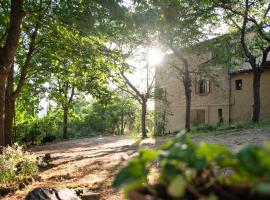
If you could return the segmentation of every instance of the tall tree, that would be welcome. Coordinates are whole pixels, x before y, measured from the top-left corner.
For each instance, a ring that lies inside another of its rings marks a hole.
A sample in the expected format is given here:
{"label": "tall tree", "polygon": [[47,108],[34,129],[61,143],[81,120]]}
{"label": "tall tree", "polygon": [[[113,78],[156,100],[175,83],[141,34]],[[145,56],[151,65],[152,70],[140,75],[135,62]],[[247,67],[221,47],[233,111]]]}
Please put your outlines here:
{"label": "tall tree", "polygon": [[267,60],[269,54],[270,48],[270,36],[269,32],[270,22],[270,2],[266,0],[259,1],[247,0],[241,0],[239,1],[201,1],[203,6],[209,6],[216,15],[215,21],[219,20],[222,23],[228,25],[232,34],[237,35],[237,37],[234,37],[230,42],[231,46],[240,46],[242,53],[242,57],[238,57],[232,56],[231,60],[235,59],[242,60],[245,58],[243,63],[240,63],[240,65],[246,65],[245,61],[250,64],[253,74],[253,95],[252,122],[258,122],[260,118],[260,85],[261,75],[268,64],[269,66],[269,60]]}
{"label": "tall tree", "polygon": [[146,73],[144,72],[139,75],[145,77],[143,81],[143,83],[136,82],[132,82],[126,73],[132,71],[131,69],[137,68],[134,66],[132,66],[127,63],[125,63],[121,66],[123,66],[120,70],[119,74],[123,81],[118,84],[117,85],[120,89],[128,94],[133,98],[140,104],[141,108],[141,130],[142,138],[146,138],[147,136],[146,122],[147,112],[147,104],[150,98],[152,98],[154,94],[153,92],[154,82],[154,78],[153,74],[152,77],[149,72],[149,66],[147,62],[146,69]]}
{"label": "tall tree", "polygon": [[[21,32],[21,28],[23,20],[25,13],[23,9],[23,5],[24,1],[23,0],[17,1],[19,0],[11,0],[10,7],[7,12],[4,7],[0,7],[1,12],[6,13],[1,16],[6,21],[9,23],[1,24],[2,33],[1,36],[0,59],[0,146],[5,146],[5,117],[6,89],[7,81],[9,74],[9,72],[12,66],[16,52],[17,46],[18,46]],[[8,4],[8,1],[4,1],[0,4],[3,5]],[[9,17],[7,17],[6,12],[9,13]]]}
{"label": "tall tree", "polygon": [[[12,131],[14,112],[14,104],[22,89],[27,78],[36,76],[42,69],[44,73],[50,72],[50,68],[45,69],[41,67],[46,59],[48,53],[55,54],[50,49],[55,47],[54,43],[59,40],[66,41],[66,44],[62,43],[64,47],[72,48],[68,41],[73,40],[75,34],[78,40],[82,36],[89,36],[88,39],[97,42],[102,41],[100,46],[103,47],[103,42],[109,39],[109,34],[115,34],[115,21],[122,19],[119,17],[124,9],[117,0],[108,2],[96,0],[91,2],[85,1],[78,2],[76,1],[53,1],[49,0],[39,1],[29,1],[13,1],[9,9],[9,1],[4,1],[0,4],[2,23],[0,29],[4,32],[1,38],[1,43],[4,51],[8,50],[11,54],[16,55],[15,63],[15,71],[10,70],[10,66],[3,71],[0,76],[5,78],[0,79],[4,81],[0,88],[4,90],[8,89],[5,93],[5,98],[0,98],[5,100],[5,105],[0,103],[0,111],[6,113],[2,115],[0,121],[4,121],[5,125],[0,125],[3,141],[0,145],[6,145],[11,143]],[[12,45],[10,38],[12,37],[14,44],[19,41],[20,35],[22,39],[19,45],[20,49],[16,54],[13,49],[8,47]],[[19,23],[20,19],[18,11],[23,8],[23,2],[24,2],[24,9],[27,14],[23,23]],[[8,73],[10,71],[16,75],[10,74],[9,84],[6,88]],[[41,54],[35,56],[35,62],[32,61],[34,54]],[[15,37],[16,27],[20,29]],[[12,28],[13,32],[8,29],[10,23]],[[67,40],[68,36],[72,35],[74,32],[73,36]],[[6,56],[5,62],[9,60]],[[14,83],[17,85],[13,88]],[[8,18],[9,12],[11,16]],[[6,136],[4,140],[4,133]],[[21,2],[20,6],[18,2]],[[21,32],[21,26],[23,31]],[[93,52],[97,50],[96,48]]]}
{"label": "tall tree", "polygon": [[[27,78],[27,76],[33,55],[36,51],[36,40],[38,32],[39,26],[39,21],[35,26],[30,28],[31,30],[27,38],[29,38],[28,47],[22,47],[28,50],[24,53],[27,55],[22,55],[23,59],[24,59],[23,63],[20,63],[20,55],[15,57],[17,58],[10,70],[8,78],[6,90],[5,109],[5,123],[4,127],[5,135],[5,144],[7,145],[11,145],[12,141],[13,129],[13,124],[15,113],[15,103],[20,93]],[[14,65],[19,66],[20,71],[16,74],[18,79],[17,84],[15,90],[14,87],[15,83],[14,76]]]}
{"label": "tall tree", "polygon": [[[181,78],[184,87],[186,104],[185,125],[186,131],[190,131],[190,121],[191,99],[191,88],[192,84],[190,74],[191,68],[195,67],[190,65],[189,57],[193,53],[190,47],[196,45],[205,38],[206,34],[204,31],[204,25],[207,21],[209,16],[206,9],[201,9],[197,1],[173,0],[154,0],[147,3],[143,3],[138,8],[137,15],[144,19],[142,24],[148,23],[147,26],[152,32],[156,39],[162,44],[165,51],[170,50],[174,55],[177,61],[175,64],[174,65]],[[153,19],[149,21],[149,15]]]}

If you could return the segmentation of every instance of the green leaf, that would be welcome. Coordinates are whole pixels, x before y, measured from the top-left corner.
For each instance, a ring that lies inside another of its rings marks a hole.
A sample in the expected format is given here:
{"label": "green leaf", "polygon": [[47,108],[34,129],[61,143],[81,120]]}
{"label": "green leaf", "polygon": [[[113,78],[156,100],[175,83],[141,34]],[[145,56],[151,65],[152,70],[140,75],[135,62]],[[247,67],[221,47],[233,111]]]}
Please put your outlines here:
{"label": "green leaf", "polygon": [[208,144],[204,142],[201,142],[197,150],[197,155],[201,156],[202,157],[206,157],[208,161],[213,161],[218,155],[223,154],[229,154],[231,153],[230,149],[224,146],[216,144]]}
{"label": "green leaf", "polygon": [[255,191],[259,193],[269,195],[270,193],[270,183],[260,183],[262,184],[258,184],[255,188]]}
{"label": "green leaf", "polygon": [[130,184],[140,181],[138,182],[142,182],[146,180],[147,171],[143,162],[136,158],[131,161],[130,162],[127,166],[120,170],[120,171],[117,175],[113,183],[113,187],[119,187],[125,184]]}
{"label": "green leaf", "polygon": [[174,178],[170,183],[167,189],[167,192],[173,197],[178,198],[184,196],[185,192],[185,189],[187,184],[185,180],[182,176],[178,176]]}
{"label": "green leaf", "polygon": [[262,148],[254,145],[248,145],[239,151],[236,156],[239,162],[241,168],[247,172],[253,175],[258,176],[262,176],[264,175],[266,171],[265,167],[262,166],[259,158],[258,155],[259,152],[263,151]]}
{"label": "green leaf", "polygon": [[147,162],[145,163],[150,162],[156,160],[159,154],[157,150],[149,149],[140,149],[140,158],[142,162]]}

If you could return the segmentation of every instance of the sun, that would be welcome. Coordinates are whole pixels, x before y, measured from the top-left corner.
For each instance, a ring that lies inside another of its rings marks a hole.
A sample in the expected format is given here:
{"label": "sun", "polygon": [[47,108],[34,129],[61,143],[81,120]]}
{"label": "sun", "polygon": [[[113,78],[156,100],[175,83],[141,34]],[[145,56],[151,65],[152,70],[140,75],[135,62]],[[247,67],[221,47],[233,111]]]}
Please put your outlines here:
{"label": "sun", "polygon": [[151,65],[155,65],[159,64],[162,60],[163,59],[163,55],[161,51],[159,50],[161,49],[155,48],[150,48],[148,51],[148,57],[147,55],[148,64]]}

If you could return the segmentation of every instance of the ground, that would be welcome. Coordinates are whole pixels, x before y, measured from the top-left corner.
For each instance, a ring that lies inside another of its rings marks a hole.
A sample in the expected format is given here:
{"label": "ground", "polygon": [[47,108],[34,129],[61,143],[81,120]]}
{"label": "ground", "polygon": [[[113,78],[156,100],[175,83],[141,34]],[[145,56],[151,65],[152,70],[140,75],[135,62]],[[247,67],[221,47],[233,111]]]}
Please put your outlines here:
{"label": "ground", "polygon": [[[27,193],[34,188],[39,187],[66,187],[79,188],[99,192],[102,200],[120,200],[124,199],[121,191],[113,189],[111,185],[114,176],[117,172],[127,161],[131,156],[135,155],[138,148],[140,146],[154,147],[165,141],[165,138],[149,139],[141,141],[136,141],[126,136],[107,136],[105,137],[89,138],[66,141],[43,146],[39,146],[30,150],[39,156],[43,156],[47,153],[51,153],[52,159],[52,167],[41,172],[42,181],[33,184],[24,189],[3,198],[3,200],[24,199]],[[270,131],[269,127],[264,129],[253,129],[217,135],[198,135],[192,136],[197,143],[201,140],[206,140],[207,142],[224,144],[234,149],[246,144],[256,144],[260,145],[265,141],[270,140]]]}

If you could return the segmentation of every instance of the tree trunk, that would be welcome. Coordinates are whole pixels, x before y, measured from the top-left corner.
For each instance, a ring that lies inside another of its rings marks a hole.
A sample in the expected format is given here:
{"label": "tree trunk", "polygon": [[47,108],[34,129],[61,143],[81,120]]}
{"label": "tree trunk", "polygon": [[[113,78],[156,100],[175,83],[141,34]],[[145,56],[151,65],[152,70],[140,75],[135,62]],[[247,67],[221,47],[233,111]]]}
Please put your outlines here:
{"label": "tree trunk", "polygon": [[124,112],[122,108],[121,113],[121,121],[120,134],[123,135],[124,133],[124,128],[125,130],[124,123]]}
{"label": "tree trunk", "polygon": [[185,92],[186,106],[185,121],[185,128],[188,133],[190,130],[190,120],[191,104],[191,92],[190,87],[186,87],[188,88],[185,88]]}
{"label": "tree trunk", "polygon": [[186,60],[184,63],[184,76],[183,81],[185,93],[186,105],[185,122],[185,128],[188,133],[190,130],[190,120],[191,104],[191,82],[189,74],[188,63]]}
{"label": "tree trunk", "polygon": [[256,123],[259,122],[260,116],[260,85],[261,73],[263,73],[259,70],[255,69],[254,71],[253,69],[253,107],[252,122]]}
{"label": "tree trunk", "polygon": [[0,74],[0,146],[5,146],[5,132],[4,128],[5,116],[5,101],[6,85],[6,76],[2,74]]}
{"label": "tree trunk", "polygon": [[141,128],[142,138],[146,138],[147,137],[146,124],[147,107],[147,102],[144,98],[141,105],[142,106],[141,109]]}
{"label": "tree trunk", "polygon": [[67,139],[68,138],[67,131],[68,126],[67,128],[68,122],[68,107],[64,107],[63,109],[64,113],[64,117],[63,115],[64,119],[63,132],[63,139]]}
{"label": "tree trunk", "polygon": [[8,78],[6,90],[5,103],[5,123],[4,127],[5,135],[5,145],[10,145],[12,144],[13,126],[13,119],[15,114],[14,110],[15,106],[15,99],[13,96],[13,88],[14,76],[13,78],[14,72],[14,64],[11,68]]}
{"label": "tree trunk", "polygon": [[[185,93],[186,105],[185,122],[185,128],[188,133],[190,130],[190,119],[191,101],[191,81],[189,71],[189,64],[187,59],[176,49],[171,45],[171,48],[174,53],[179,59],[183,64],[183,82]],[[181,72],[182,74],[182,70],[180,70]],[[179,69],[178,66],[177,68]]]}
{"label": "tree trunk", "polygon": [[[15,56],[21,32],[21,27],[23,19],[24,18],[25,14],[23,10],[23,0],[12,0],[10,6],[10,22],[8,26],[6,38],[4,43],[5,43],[3,47],[0,47],[0,146],[6,146],[5,141],[5,106],[6,85],[9,72]],[[1,154],[1,149],[0,152]]]}

